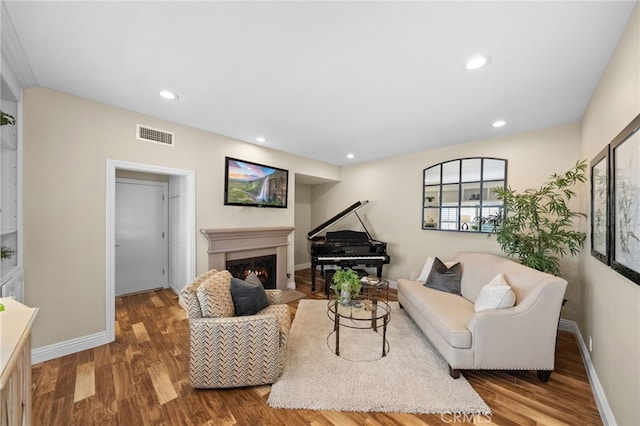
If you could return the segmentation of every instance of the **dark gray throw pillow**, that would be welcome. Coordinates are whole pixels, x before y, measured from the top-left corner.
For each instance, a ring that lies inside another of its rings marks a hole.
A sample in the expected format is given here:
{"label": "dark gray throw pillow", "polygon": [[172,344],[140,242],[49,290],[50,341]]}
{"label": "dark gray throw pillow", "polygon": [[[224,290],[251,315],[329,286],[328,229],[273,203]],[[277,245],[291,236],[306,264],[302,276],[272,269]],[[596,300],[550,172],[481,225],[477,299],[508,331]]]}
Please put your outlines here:
{"label": "dark gray throw pillow", "polygon": [[235,310],[235,315],[238,316],[254,315],[255,314],[269,305],[269,301],[262,284],[252,283],[236,278],[232,278],[231,283],[231,294]]}
{"label": "dark gray throw pillow", "polygon": [[454,294],[461,295],[461,278],[462,272],[461,265],[459,262],[453,265],[449,268],[438,258],[436,256],[432,268],[424,285],[427,287]]}
{"label": "dark gray throw pillow", "polygon": [[245,279],[246,282],[254,284],[258,284],[262,285],[262,282],[258,276],[253,272],[251,272]]}

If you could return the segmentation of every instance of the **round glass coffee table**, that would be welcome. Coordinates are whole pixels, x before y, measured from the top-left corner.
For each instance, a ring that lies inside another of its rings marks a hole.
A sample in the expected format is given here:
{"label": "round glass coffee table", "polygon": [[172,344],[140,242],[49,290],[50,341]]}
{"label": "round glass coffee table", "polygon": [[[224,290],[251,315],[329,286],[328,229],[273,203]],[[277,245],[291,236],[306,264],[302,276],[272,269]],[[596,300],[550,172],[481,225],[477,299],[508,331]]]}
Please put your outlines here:
{"label": "round glass coffee table", "polygon": [[382,357],[386,356],[389,348],[389,344],[386,338],[387,323],[389,323],[391,310],[389,305],[386,301],[378,300],[374,304],[370,299],[368,304],[366,300],[356,299],[352,300],[350,304],[346,306],[341,304],[336,298],[328,302],[327,309],[327,314],[334,324],[333,331],[328,335],[335,334],[335,354],[340,357],[340,331],[341,327],[363,330],[370,330],[377,333],[379,327],[382,329]]}
{"label": "round glass coffee table", "polygon": [[370,299],[373,303],[377,303],[378,300],[383,300],[388,303],[389,283],[386,279],[371,277],[365,277],[361,279],[362,289],[362,299]]}

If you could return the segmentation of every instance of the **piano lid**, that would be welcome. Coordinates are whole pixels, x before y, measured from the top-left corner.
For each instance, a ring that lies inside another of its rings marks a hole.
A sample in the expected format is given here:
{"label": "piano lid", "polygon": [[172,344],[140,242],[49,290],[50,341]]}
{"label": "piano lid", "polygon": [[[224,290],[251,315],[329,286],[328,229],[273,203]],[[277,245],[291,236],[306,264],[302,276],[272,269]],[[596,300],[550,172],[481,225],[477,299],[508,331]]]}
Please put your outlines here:
{"label": "piano lid", "polygon": [[[346,217],[350,214],[355,212],[369,202],[367,199],[363,201],[358,201],[352,205],[320,225],[312,230],[307,234],[307,238],[310,240],[331,226],[337,223]],[[369,234],[367,230],[367,235]]]}

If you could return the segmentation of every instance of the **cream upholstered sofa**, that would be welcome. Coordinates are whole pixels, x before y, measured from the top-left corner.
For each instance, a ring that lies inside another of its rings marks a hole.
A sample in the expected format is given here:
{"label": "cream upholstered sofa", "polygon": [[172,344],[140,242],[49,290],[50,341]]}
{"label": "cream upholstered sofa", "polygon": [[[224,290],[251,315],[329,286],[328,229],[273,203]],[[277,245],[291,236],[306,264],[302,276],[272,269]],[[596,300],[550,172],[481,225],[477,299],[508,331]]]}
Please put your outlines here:
{"label": "cream upholstered sofa", "polygon": [[[505,258],[485,253],[459,252],[446,262],[461,262],[462,272],[460,285],[461,295],[453,294],[427,287],[420,280],[398,279],[398,301],[449,364],[451,377],[458,378],[461,369],[523,370],[537,370],[540,380],[547,382],[554,367],[556,337],[560,311],[567,284],[564,279],[535,270]],[[501,272],[515,295],[515,307],[483,310],[475,313],[475,302],[484,286],[494,279]]]}
{"label": "cream upholstered sofa", "polygon": [[195,388],[224,388],[260,385],[274,383],[283,371],[285,350],[290,328],[290,311],[288,306],[282,303],[282,290],[265,290],[269,305],[254,315],[235,316],[234,303],[231,294],[231,274],[227,271],[218,271],[214,269],[202,275],[182,289],[180,296],[180,303],[187,312],[190,328],[190,385]]}

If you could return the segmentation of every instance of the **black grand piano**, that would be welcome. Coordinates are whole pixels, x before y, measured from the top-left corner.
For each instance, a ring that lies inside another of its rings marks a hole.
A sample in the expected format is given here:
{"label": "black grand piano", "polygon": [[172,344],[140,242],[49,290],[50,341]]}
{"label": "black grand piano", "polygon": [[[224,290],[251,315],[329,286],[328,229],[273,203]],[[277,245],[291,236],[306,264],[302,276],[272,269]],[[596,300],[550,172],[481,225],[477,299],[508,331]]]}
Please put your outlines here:
{"label": "black grand piano", "polygon": [[[384,264],[390,263],[390,258],[386,251],[386,243],[378,241],[373,239],[356,211],[367,204],[367,200],[357,202],[312,230],[306,236],[311,242],[311,273],[312,293],[315,289],[316,266],[335,265],[342,267],[351,267],[359,265],[364,265],[368,267],[376,267],[378,277],[382,277],[382,268]],[[350,213],[354,213],[364,228],[364,232],[349,230],[327,232],[325,236],[318,236],[325,230],[347,217]]]}

